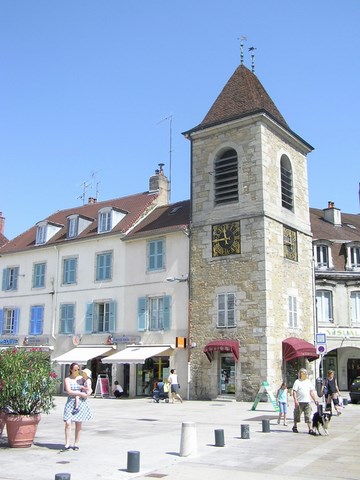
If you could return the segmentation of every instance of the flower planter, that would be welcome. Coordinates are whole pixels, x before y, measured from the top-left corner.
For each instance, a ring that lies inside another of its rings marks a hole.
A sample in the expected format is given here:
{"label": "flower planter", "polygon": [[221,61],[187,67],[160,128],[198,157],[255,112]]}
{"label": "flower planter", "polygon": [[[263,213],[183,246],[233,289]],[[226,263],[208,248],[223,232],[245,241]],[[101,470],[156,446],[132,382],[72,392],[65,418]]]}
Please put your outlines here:
{"label": "flower planter", "polygon": [[6,416],[5,412],[0,411],[0,435],[2,435],[6,422]]}
{"label": "flower planter", "polygon": [[9,446],[13,448],[26,448],[30,447],[33,443],[34,438],[36,433],[38,424],[41,418],[41,414],[29,415],[16,415],[8,414],[6,417],[6,423],[8,442]]}

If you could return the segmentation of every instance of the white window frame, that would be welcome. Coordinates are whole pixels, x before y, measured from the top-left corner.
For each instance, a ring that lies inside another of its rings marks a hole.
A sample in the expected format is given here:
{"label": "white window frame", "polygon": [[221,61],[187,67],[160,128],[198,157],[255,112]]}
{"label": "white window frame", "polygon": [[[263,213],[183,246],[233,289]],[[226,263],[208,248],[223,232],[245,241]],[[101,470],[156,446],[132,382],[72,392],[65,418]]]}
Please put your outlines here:
{"label": "white window frame", "polygon": [[359,326],[360,322],[360,291],[352,291],[350,295],[351,307],[351,321],[353,325],[355,325]]}
{"label": "white window frame", "polygon": [[232,292],[228,293],[221,293],[217,294],[217,328],[232,328],[236,327],[236,294]]}
{"label": "white window frame", "polygon": [[347,246],[347,269],[352,270],[356,270],[356,271],[360,270],[360,245],[356,244],[351,244]]}
{"label": "white window frame", "polygon": [[289,295],[288,300],[288,324],[290,328],[297,328],[298,326],[298,306],[297,297],[295,296]]}
{"label": "white window frame", "polygon": [[319,323],[334,323],[333,312],[333,291],[329,290],[320,289],[316,291],[316,307],[317,319]]}
{"label": "white window frame", "polygon": [[111,208],[107,208],[99,211],[98,216],[98,233],[101,233],[110,232],[112,228],[112,212]]}

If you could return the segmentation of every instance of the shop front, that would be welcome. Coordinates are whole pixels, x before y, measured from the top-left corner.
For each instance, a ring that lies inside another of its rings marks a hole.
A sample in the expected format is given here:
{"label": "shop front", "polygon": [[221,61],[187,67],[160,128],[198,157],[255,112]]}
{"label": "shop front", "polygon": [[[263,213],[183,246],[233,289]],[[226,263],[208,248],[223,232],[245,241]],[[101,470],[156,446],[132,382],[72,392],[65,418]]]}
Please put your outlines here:
{"label": "shop front", "polygon": [[282,351],[285,377],[288,387],[291,388],[293,384],[298,377],[298,372],[300,368],[307,368],[307,363],[315,360],[319,358],[316,352],[315,346],[308,342],[302,339],[294,337],[289,337],[282,342]]}
{"label": "shop front", "polygon": [[128,386],[126,385],[130,397],[143,396],[151,396],[155,385],[159,379],[167,379],[170,373],[170,358],[173,354],[173,347],[170,345],[159,345],[153,346],[133,345],[104,359],[103,361],[113,366],[113,378],[123,378],[126,369],[128,372]]}
{"label": "shop front", "polygon": [[221,339],[223,340],[215,340],[208,343],[204,348],[204,352],[210,362],[214,362],[214,360],[218,360],[218,395],[228,395],[235,396],[236,390],[236,383],[235,379],[236,369],[236,364],[239,358],[239,344],[237,340],[226,339],[228,340]]}

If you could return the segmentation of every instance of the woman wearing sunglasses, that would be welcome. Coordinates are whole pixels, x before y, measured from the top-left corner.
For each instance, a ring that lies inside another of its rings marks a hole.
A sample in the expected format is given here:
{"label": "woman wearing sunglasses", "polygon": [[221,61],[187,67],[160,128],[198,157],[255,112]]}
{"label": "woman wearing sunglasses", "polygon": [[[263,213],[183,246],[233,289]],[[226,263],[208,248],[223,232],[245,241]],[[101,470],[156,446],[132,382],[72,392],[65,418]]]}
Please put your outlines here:
{"label": "woman wearing sunglasses", "polygon": [[[63,419],[65,423],[65,445],[62,451],[67,451],[71,449],[75,450],[79,450],[79,443],[81,430],[83,421],[87,421],[91,419],[91,412],[86,398],[92,393],[91,389],[86,391],[82,390],[83,381],[80,372],[80,366],[76,363],[71,363],[69,371],[69,376],[64,379],[64,387],[68,397],[67,401],[64,408],[64,414]],[[73,447],[70,445],[71,429],[72,423],[75,423],[75,438]],[[79,407],[75,410],[75,397],[79,397]]]}

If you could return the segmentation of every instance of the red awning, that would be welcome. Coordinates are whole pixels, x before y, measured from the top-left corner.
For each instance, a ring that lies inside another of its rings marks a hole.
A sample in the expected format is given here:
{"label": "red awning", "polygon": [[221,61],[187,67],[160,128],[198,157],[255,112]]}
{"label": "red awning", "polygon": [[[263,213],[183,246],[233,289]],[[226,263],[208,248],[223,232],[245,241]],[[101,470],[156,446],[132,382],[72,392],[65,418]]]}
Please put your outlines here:
{"label": "red awning", "polygon": [[239,344],[237,340],[215,340],[210,342],[205,346],[203,350],[210,362],[213,360],[213,353],[218,351],[222,353],[232,353],[236,362],[239,358]]}
{"label": "red awning", "polygon": [[287,362],[299,357],[307,357],[309,361],[316,360],[318,357],[315,346],[312,344],[300,338],[291,337],[286,339],[282,342],[283,359]]}

